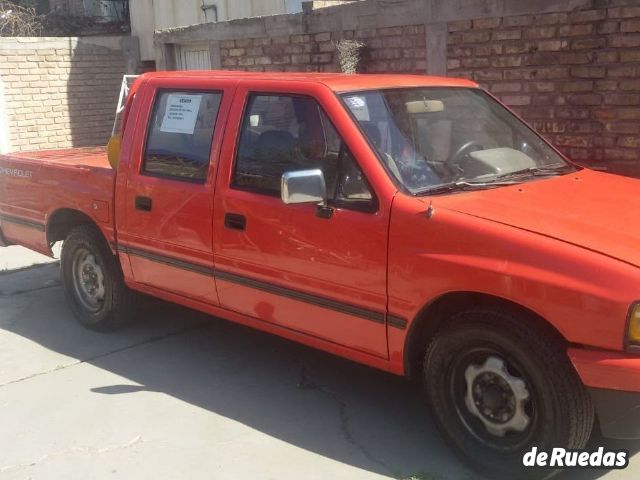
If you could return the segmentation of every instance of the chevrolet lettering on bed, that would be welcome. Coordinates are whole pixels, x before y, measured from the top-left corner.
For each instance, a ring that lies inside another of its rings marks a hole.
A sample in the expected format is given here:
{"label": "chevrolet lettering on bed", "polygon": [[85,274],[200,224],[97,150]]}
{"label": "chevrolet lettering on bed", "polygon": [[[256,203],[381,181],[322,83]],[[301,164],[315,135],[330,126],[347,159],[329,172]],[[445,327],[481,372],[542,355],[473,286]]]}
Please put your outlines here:
{"label": "chevrolet lettering on bed", "polygon": [[620,439],[640,439],[640,181],[583,168],[572,163],[478,85],[468,80],[404,75],[189,72],[155,72],[140,76],[130,91],[121,121],[121,132],[109,141],[109,149],[46,151],[0,155],[0,244],[17,244],[50,255],[52,245],[62,240],[61,274],[71,310],[82,324],[95,330],[112,330],[134,317],[135,297],[141,292],[281,336],[394,374],[421,379],[426,402],[446,440],[470,465],[493,478],[543,477],[566,465],[558,462],[531,469],[522,464],[526,452],[583,451],[593,432]]}
{"label": "chevrolet lettering on bed", "polygon": [[26,178],[32,178],[32,172],[28,170],[22,170],[14,168],[7,168],[0,166],[0,174],[11,177]]}

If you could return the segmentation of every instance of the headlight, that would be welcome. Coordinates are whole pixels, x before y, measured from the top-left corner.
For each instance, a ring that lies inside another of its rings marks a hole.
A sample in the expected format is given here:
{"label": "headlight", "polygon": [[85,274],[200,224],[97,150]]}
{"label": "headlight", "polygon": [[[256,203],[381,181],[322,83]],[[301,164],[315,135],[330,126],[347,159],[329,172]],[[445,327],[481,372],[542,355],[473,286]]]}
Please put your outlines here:
{"label": "headlight", "polygon": [[627,322],[627,339],[626,343],[634,345],[640,345],[640,303],[635,303],[631,308],[629,312],[629,316]]}

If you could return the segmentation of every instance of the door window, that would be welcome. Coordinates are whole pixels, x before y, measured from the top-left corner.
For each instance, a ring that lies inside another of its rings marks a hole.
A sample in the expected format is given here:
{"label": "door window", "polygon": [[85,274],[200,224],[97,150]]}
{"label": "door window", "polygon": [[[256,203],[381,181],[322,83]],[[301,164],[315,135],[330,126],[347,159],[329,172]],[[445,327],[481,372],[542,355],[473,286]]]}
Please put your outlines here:
{"label": "door window", "polygon": [[157,95],[151,120],[142,170],[145,174],[202,182],[206,180],[210,159],[210,153],[213,133],[222,95],[218,92],[194,92],[162,91]]}
{"label": "door window", "polygon": [[371,210],[376,208],[375,201],[365,177],[327,116],[314,99],[304,96],[255,94],[249,97],[242,124],[233,180],[233,187],[279,197],[282,176],[285,172],[318,168],[323,171],[328,192],[328,198],[336,205],[354,209]]}

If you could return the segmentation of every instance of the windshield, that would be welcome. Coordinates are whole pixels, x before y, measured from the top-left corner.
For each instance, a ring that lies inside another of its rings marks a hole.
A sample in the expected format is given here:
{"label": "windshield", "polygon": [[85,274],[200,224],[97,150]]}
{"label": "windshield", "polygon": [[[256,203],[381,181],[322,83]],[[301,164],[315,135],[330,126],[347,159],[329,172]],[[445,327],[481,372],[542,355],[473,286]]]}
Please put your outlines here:
{"label": "windshield", "polygon": [[571,166],[525,124],[480,89],[425,87],[378,90],[342,94],[342,98],[389,171],[413,194],[439,190],[442,186],[463,183],[468,186],[476,181],[478,185],[499,184],[497,180],[518,175],[530,178],[542,172],[558,172],[572,170]]}

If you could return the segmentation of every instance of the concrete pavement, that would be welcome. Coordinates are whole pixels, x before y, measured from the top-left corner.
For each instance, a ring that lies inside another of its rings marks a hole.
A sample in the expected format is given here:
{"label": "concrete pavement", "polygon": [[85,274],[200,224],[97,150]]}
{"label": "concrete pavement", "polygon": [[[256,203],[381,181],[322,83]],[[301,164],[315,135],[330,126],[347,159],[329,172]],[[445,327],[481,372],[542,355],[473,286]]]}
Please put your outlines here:
{"label": "concrete pavement", "polygon": [[[139,322],[117,333],[102,334],[89,331],[77,325],[66,305],[55,264],[48,264],[0,276],[0,479],[171,479],[194,478],[237,479],[374,479],[378,478],[471,479],[475,476],[460,464],[444,444],[422,406],[417,389],[401,379],[261,333],[171,305],[149,300],[141,309]],[[626,471],[577,471],[561,478],[588,479],[594,478],[619,479],[640,475],[640,456],[635,457]],[[0,264],[17,250],[0,248]],[[623,443],[621,447],[637,450],[639,445]]]}
{"label": "concrete pavement", "polygon": [[[19,269],[35,265],[51,263],[53,259],[35,252],[26,249],[19,246],[11,246],[9,247],[0,247],[0,272],[10,270]],[[59,255],[59,245],[54,246],[54,252]]]}

